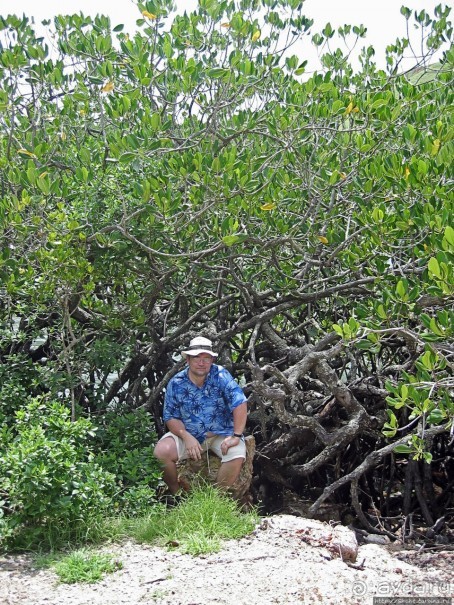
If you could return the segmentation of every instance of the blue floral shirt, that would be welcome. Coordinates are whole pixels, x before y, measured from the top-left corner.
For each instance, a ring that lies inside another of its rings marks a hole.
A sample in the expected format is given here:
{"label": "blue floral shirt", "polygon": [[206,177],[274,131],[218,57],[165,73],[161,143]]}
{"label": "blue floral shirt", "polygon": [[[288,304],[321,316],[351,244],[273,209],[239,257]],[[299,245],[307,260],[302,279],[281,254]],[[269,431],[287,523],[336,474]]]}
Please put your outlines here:
{"label": "blue floral shirt", "polygon": [[219,435],[231,435],[233,431],[233,410],[246,401],[244,392],[228,371],[223,367],[213,363],[202,387],[195,385],[188,377],[188,367],[176,374],[169,382],[166,389],[164,405],[163,420],[178,419],[182,421],[186,430],[194,436],[201,443],[205,440],[207,431]]}

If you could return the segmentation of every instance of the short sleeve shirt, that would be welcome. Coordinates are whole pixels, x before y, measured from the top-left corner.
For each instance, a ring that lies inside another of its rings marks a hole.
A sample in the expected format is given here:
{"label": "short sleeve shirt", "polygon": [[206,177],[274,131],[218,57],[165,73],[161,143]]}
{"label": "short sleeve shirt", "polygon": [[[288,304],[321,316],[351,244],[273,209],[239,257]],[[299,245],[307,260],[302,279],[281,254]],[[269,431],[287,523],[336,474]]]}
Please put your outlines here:
{"label": "short sleeve shirt", "polygon": [[247,400],[242,389],[228,371],[221,366],[213,363],[202,387],[195,385],[189,378],[188,374],[189,368],[185,368],[171,379],[166,389],[164,405],[163,420],[178,419],[182,421],[186,430],[194,436],[201,443],[205,440],[207,432],[211,432],[217,435],[231,435],[233,431],[233,410]]}

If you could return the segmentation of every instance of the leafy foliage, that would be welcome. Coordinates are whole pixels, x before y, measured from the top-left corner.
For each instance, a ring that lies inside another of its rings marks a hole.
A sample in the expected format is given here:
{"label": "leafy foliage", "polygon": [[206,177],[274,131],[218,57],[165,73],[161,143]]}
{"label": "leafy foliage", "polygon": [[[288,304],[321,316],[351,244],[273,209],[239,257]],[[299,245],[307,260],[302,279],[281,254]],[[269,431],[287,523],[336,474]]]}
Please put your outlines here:
{"label": "leafy foliage", "polygon": [[103,515],[110,507],[114,485],[114,476],[100,467],[94,460],[89,448],[90,435],[92,428],[90,421],[81,418],[71,423],[68,409],[56,402],[50,402],[46,405],[42,400],[36,399],[17,413],[14,428],[3,427],[2,435],[0,465],[1,470],[0,491],[4,496],[3,508],[7,511],[5,531],[7,538],[11,530],[20,533],[27,525],[34,530],[38,540],[44,540],[49,534],[47,529],[62,527],[62,532],[72,525],[76,534],[80,525],[89,525],[92,519]]}
{"label": "leafy foliage", "polygon": [[123,413],[119,410],[107,412],[102,418],[97,420],[97,428],[93,448],[96,453],[95,460],[104,470],[110,472],[115,478],[117,487],[114,499],[114,506],[124,514],[137,514],[142,513],[150,507],[155,501],[156,488],[161,480],[161,469],[153,455],[154,445],[157,439],[150,414],[142,410]]}
{"label": "leafy foliage", "polygon": [[[386,47],[386,69],[378,69],[371,46],[358,51],[359,69],[352,68],[350,49],[366,38],[363,26],[325,27],[315,34],[300,2],[292,0],[249,2],[202,0],[196,12],[171,17],[171,1],[159,0],[139,4],[138,32],[129,35],[102,16],[60,15],[53,22],[51,46],[36,33],[26,16],[1,18],[0,97],[0,163],[1,173],[0,232],[5,243],[0,256],[2,323],[0,355],[15,377],[8,385],[3,416],[10,420],[31,380],[20,377],[36,375],[54,400],[66,394],[73,418],[104,414],[113,406],[149,411],[160,434],[162,393],[175,368],[174,352],[201,330],[218,344],[221,359],[242,381],[251,400],[251,421],[259,446],[266,449],[287,426],[308,429],[314,438],[312,446],[295,445],[289,467],[260,468],[259,479],[300,489],[303,478],[317,470],[321,486],[335,482],[340,452],[348,474],[373,450],[396,438],[398,449],[430,462],[432,441],[424,440],[428,430],[437,430],[443,452],[452,426],[453,235],[452,178],[452,27],[449,7],[438,6],[433,15],[402,8],[405,25],[421,33],[421,53],[409,75],[400,71],[402,60],[413,48],[406,37]],[[115,462],[119,446],[114,435],[103,462],[142,495],[143,484],[133,466],[148,472],[141,448]],[[321,69],[308,74],[298,44],[307,34],[320,53]],[[337,35],[347,50],[332,48]]]}

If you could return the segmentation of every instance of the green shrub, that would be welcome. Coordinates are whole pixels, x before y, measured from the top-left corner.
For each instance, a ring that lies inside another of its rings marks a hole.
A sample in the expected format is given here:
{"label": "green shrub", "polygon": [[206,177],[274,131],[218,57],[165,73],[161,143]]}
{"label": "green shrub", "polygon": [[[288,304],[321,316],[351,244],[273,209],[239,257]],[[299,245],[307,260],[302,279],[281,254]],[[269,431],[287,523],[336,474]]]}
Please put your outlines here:
{"label": "green shrub", "polygon": [[156,488],[161,482],[161,468],[153,453],[154,446],[157,440],[151,415],[142,410],[131,412],[116,410],[107,413],[97,421],[97,428],[94,443],[97,462],[116,477],[117,489],[114,501],[116,510],[129,515],[136,515],[144,512],[155,503]]}
{"label": "green shrub", "polygon": [[4,356],[0,365],[0,425],[5,421],[10,424],[15,422],[15,413],[22,408],[36,397],[45,396],[51,399],[58,399],[58,393],[62,392],[67,386],[68,378],[61,370],[56,361],[47,360],[43,366],[33,361],[29,356],[21,354],[13,354]]}
{"label": "green shrub", "polygon": [[18,355],[11,355],[4,358],[4,363],[0,364],[0,425],[4,422],[13,423],[16,411],[24,406],[33,396],[43,392],[43,368],[24,356]]}
{"label": "green shrub", "polygon": [[71,423],[68,409],[60,403],[36,398],[23,409],[16,413],[16,422],[13,428],[4,428],[0,433],[0,490],[4,501],[3,506],[5,526],[3,530],[4,539],[13,531],[16,535],[26,530],[40,540],[46,541],[46,534],[57,539],[59,532],[79,532],[81,524],[85,526],[93,519],[102,515],[110,508],[115,487],[113,475],[100,467],[92,454],[89,441],[94,432],[90,420],[81,419]]}

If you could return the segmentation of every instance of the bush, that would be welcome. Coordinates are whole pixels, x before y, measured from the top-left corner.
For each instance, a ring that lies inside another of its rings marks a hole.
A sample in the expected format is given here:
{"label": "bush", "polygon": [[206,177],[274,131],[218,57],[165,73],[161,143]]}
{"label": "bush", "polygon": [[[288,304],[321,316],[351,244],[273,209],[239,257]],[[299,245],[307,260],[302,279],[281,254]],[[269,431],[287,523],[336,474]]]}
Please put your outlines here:
{"label": "bush", "polygon": [[4,421],[10,424],[15,421],[15,413],[34,397],[48,391],[52,380],[57,380],[56,373],[51,380],[52,373],[51,369],[32,362],[31,360],[22,355],[10,355],[5,357],[0,365],[0,426]]}
{"label": "bush", "polygon": [[102,516],[110,508],[115,486],[113,475],[104,469],[95,461],[88,442],[93,434],[93,426],[89,420],[83,419],[71,422],[68,409],[59,402],[47,402],[37,397],[23,409],[16,413],[16,422],[13,428],[4,427],[0,434],[0,489],[3,499],[3,539],[19,534],[24,530],[34,533],[38,540],[46,540],[46,534],[54,536],[60,532],[71,533],[79,531],[81,524],[86,525],[93,519]]}
{"label": "bush", "polygon": [[129,515],[141,514],[154,504],[156,489],[161,481],[161,468],[153,453],[154,445],[157,439],[150,414],[142,410],[131,412],[116,410],[107,413],[98,420],[94,446],[96,453],[96,460],[104,469],[116,476],[117,489],[114,500],[116,510]]}

